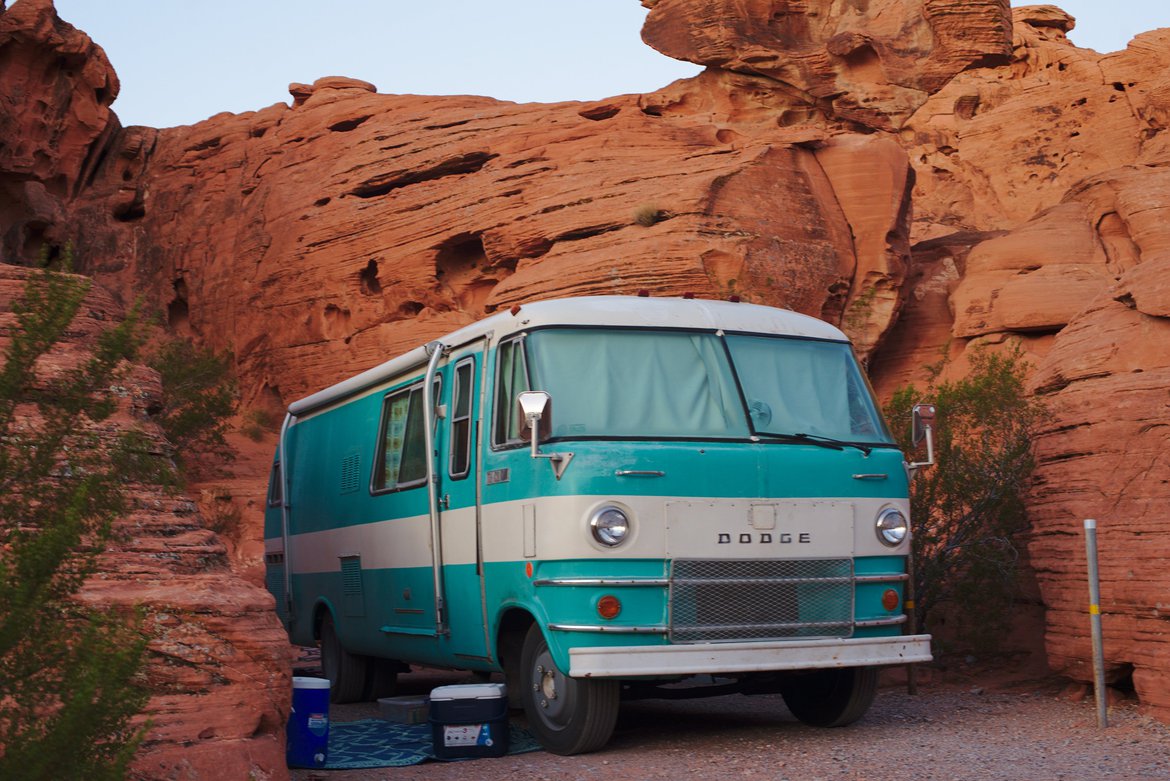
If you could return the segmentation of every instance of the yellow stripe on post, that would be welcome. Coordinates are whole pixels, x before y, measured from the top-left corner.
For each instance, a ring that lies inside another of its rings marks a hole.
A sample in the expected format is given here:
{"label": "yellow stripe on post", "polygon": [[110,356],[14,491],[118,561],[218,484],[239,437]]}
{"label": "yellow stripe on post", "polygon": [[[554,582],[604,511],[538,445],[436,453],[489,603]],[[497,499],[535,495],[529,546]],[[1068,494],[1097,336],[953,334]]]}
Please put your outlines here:
{"label": "yellow stripe on post", "polygon": [[1090,615],[1100,615],[1100,610],[1099,605],[1091,604],[1089,607],[1089,611]]}

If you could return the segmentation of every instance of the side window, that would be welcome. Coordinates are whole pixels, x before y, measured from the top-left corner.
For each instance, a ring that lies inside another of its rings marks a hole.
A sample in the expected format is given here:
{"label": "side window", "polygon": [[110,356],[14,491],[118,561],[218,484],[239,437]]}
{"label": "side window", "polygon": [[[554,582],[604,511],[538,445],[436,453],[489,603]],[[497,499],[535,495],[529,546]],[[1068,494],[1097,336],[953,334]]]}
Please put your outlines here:
{"label": "side window", "polygon": [[456,364],[452,399],[451,438],[449,465],[450,478],[459,479],[466,477],[470,469],[470,458],[472,443],[472,400],[474,365],[474,358],[468,358]]}
{"label": "side window", "polygon": [[282,505],[283,494],[282,473],[280,461],[276,461],[273,466],[271,471],[268,492],[267,503],[269,507],[276,507]]}
{"label": "side window", "polygon": [[[407,389],[386,396],[383,408],[378,450],[371,487],[374,492],[388,492],[425,484],[427,469],[422,388],[421,383]],[[434,388],[437,397],[440,385],[436,382]]]}
{"label": "side window", "polygon": [[504,445],[521,441],[519,420],[515,410],[516,398],[521,391],[530,389],[524,352],[523,337],[500,344],[497,353],[496,383],[493,420],[493,445]]}

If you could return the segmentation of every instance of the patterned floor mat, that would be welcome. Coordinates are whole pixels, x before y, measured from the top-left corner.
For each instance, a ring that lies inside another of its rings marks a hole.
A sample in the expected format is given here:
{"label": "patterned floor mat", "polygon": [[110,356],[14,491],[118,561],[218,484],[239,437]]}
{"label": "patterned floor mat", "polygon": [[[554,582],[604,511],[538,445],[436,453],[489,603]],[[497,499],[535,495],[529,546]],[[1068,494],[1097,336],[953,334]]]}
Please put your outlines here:
{"label": "patterned floor mat", "polygon": [[[351,769],[385,767],[398,767],[416,764],[435,758],[432,752],[432,729],[430,724],[401,724],[378,719],[368,719],[354,722],[332,722],[330,726],[326,769]],[[509,755],[540,750],[540,746],[530,733],[515,725],[509,725]]]}

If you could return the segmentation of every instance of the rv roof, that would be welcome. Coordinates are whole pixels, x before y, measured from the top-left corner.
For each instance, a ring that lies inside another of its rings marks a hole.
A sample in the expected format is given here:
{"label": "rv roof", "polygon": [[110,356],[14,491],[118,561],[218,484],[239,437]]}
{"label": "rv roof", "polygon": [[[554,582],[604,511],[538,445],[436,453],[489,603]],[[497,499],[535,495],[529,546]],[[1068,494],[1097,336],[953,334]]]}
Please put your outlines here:
{"label": "rv roof", "polygon": [[[553,325],[565,325],[719,330],[794,336],[839,341],[847,339],[839,329],[818,319],[787,310],[752,304],[696,299],[635,297],[631,296],[595,296],[558,299],[525,304],[514,310],[502,311],[436,340],[448,346],[458,346],[475,340],[490,332],[498,339],[519,331]],[[406,370],[426,361],[426,348],[421,346],[369,370],[291,404],[288,411],[295,417],[377,385]]]}

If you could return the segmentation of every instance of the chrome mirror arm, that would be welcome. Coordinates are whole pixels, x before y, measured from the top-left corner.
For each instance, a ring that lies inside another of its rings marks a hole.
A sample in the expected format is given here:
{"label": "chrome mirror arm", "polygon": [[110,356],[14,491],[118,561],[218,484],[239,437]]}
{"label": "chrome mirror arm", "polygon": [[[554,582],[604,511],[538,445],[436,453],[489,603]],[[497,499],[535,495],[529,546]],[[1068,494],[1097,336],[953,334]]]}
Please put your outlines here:
{"label": "chrome mirror arm", "polygon": [[548,459],[553,469],[555,477],[559,481],[563,475],[574,455],[572,452],[545,454],[540,452],[539,445],[539,424],[551,399],[547,392],[541,391],[523,391],[517,398],[517,402],[524,416],[530,431],[531,443],[531,458],[536,459]]}
{"label": "chrome mirror arm", "polygon": [[927,457],[925,461],[919,462],[912,462],[907,465],[912,477],[917,468],[928,466],[933,466],[935,462],[933,435],[933,427],[929,424],[924,424],[923,429],[927,452]]}

